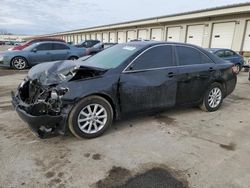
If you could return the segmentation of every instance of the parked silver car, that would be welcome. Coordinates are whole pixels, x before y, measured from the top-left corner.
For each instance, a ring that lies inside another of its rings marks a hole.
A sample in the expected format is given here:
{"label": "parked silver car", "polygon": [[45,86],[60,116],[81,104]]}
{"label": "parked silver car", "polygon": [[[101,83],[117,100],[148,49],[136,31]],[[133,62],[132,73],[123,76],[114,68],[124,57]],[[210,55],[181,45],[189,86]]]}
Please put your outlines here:
{"label": "parked silver car", "polygon": [[31,45],[27,47],[20,51],[8,51],[0,52],[0,67],[9,67],[20,70],[33,66],[40,63],[61,60],[74,60],[86,55],[86,49],[84,48],[78,48],[67,44],[62,42],[55,42],[49,41],[51,42],[39,42]]}

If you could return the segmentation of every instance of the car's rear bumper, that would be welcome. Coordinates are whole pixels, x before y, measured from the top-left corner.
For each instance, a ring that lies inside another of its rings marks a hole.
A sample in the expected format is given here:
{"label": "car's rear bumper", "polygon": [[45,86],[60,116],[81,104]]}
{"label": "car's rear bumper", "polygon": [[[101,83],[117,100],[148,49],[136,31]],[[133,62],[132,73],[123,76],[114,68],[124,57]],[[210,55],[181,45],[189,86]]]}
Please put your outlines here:
{"label": "car's rear bumper", "polygon": [[30,128],[38,137],[42,138],[46,138],[50,136],[61,134],[64,134],[65,132],[66,117],[65,114],[55,115],[50,115],[46,114],[42,115],[33,115],[31,114],[31,110],[36,104],[31,107],[31,106],[26,104],[20,99],[12,92],[12,103],[16,111],[22,120],[28,124]]}
{"label": "car's rear bumper", "polygon": [[234,90],[236,86],[237,82],[237,76],[235,75],[231,78],[233,79],[229,79],[226,83],[226,96],[231,94]]}

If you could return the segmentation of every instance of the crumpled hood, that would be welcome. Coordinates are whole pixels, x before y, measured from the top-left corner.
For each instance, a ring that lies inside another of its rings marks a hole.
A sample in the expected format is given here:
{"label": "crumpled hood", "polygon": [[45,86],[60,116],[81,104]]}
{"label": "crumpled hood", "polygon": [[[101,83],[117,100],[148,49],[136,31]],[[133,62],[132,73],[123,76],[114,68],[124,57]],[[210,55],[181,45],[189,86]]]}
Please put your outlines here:
{"label": "crumpled hood", "polygon": [[58,61],[43,63],[37,65],[30,69],[28,73],[28,79],[33,80],[37,80],[40,84],[45,85],[49,85],[58,84],[62,82],[70,80],[74,75],[77,70],[79,69],[83,62],[79,61],[64,60],[62,61]]}

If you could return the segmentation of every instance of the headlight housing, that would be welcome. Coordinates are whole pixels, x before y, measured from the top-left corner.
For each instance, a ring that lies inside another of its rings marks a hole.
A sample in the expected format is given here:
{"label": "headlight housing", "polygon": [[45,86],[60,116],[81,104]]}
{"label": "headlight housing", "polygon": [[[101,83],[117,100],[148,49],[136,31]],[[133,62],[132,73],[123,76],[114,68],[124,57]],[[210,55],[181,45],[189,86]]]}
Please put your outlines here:
{"label": "headlight housing", "polygon": [[52,90],[51,93],[51,99],[56,100],[58,100],[59,97],[57,91],[56,90]]}
{"label": "headlight housing", "polygon": [[61,97],[67,92],[68,92],[69,89],[67,88],[61,88],[57,89],[53,89],[51,92],[51,96],[50,94],[51,98],[51,99],[56,100],[57,100]]}
{"label": "headlight housing", "polygon": [[4,57],[2,56],[0,56],[0,61],[3,61]]}

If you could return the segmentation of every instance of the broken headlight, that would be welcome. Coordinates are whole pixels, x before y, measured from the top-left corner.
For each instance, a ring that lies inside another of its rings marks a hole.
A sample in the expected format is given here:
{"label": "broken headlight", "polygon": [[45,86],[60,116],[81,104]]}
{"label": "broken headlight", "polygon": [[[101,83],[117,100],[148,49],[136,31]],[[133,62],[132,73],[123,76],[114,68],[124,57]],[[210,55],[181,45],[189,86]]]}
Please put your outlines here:
{"label": "broken headlight", "polygon": [[53,89],[51,92],[51,99],[56,100],[57,100],[67,92],[68,92],[68,88],[60,88],[58,89]]}

